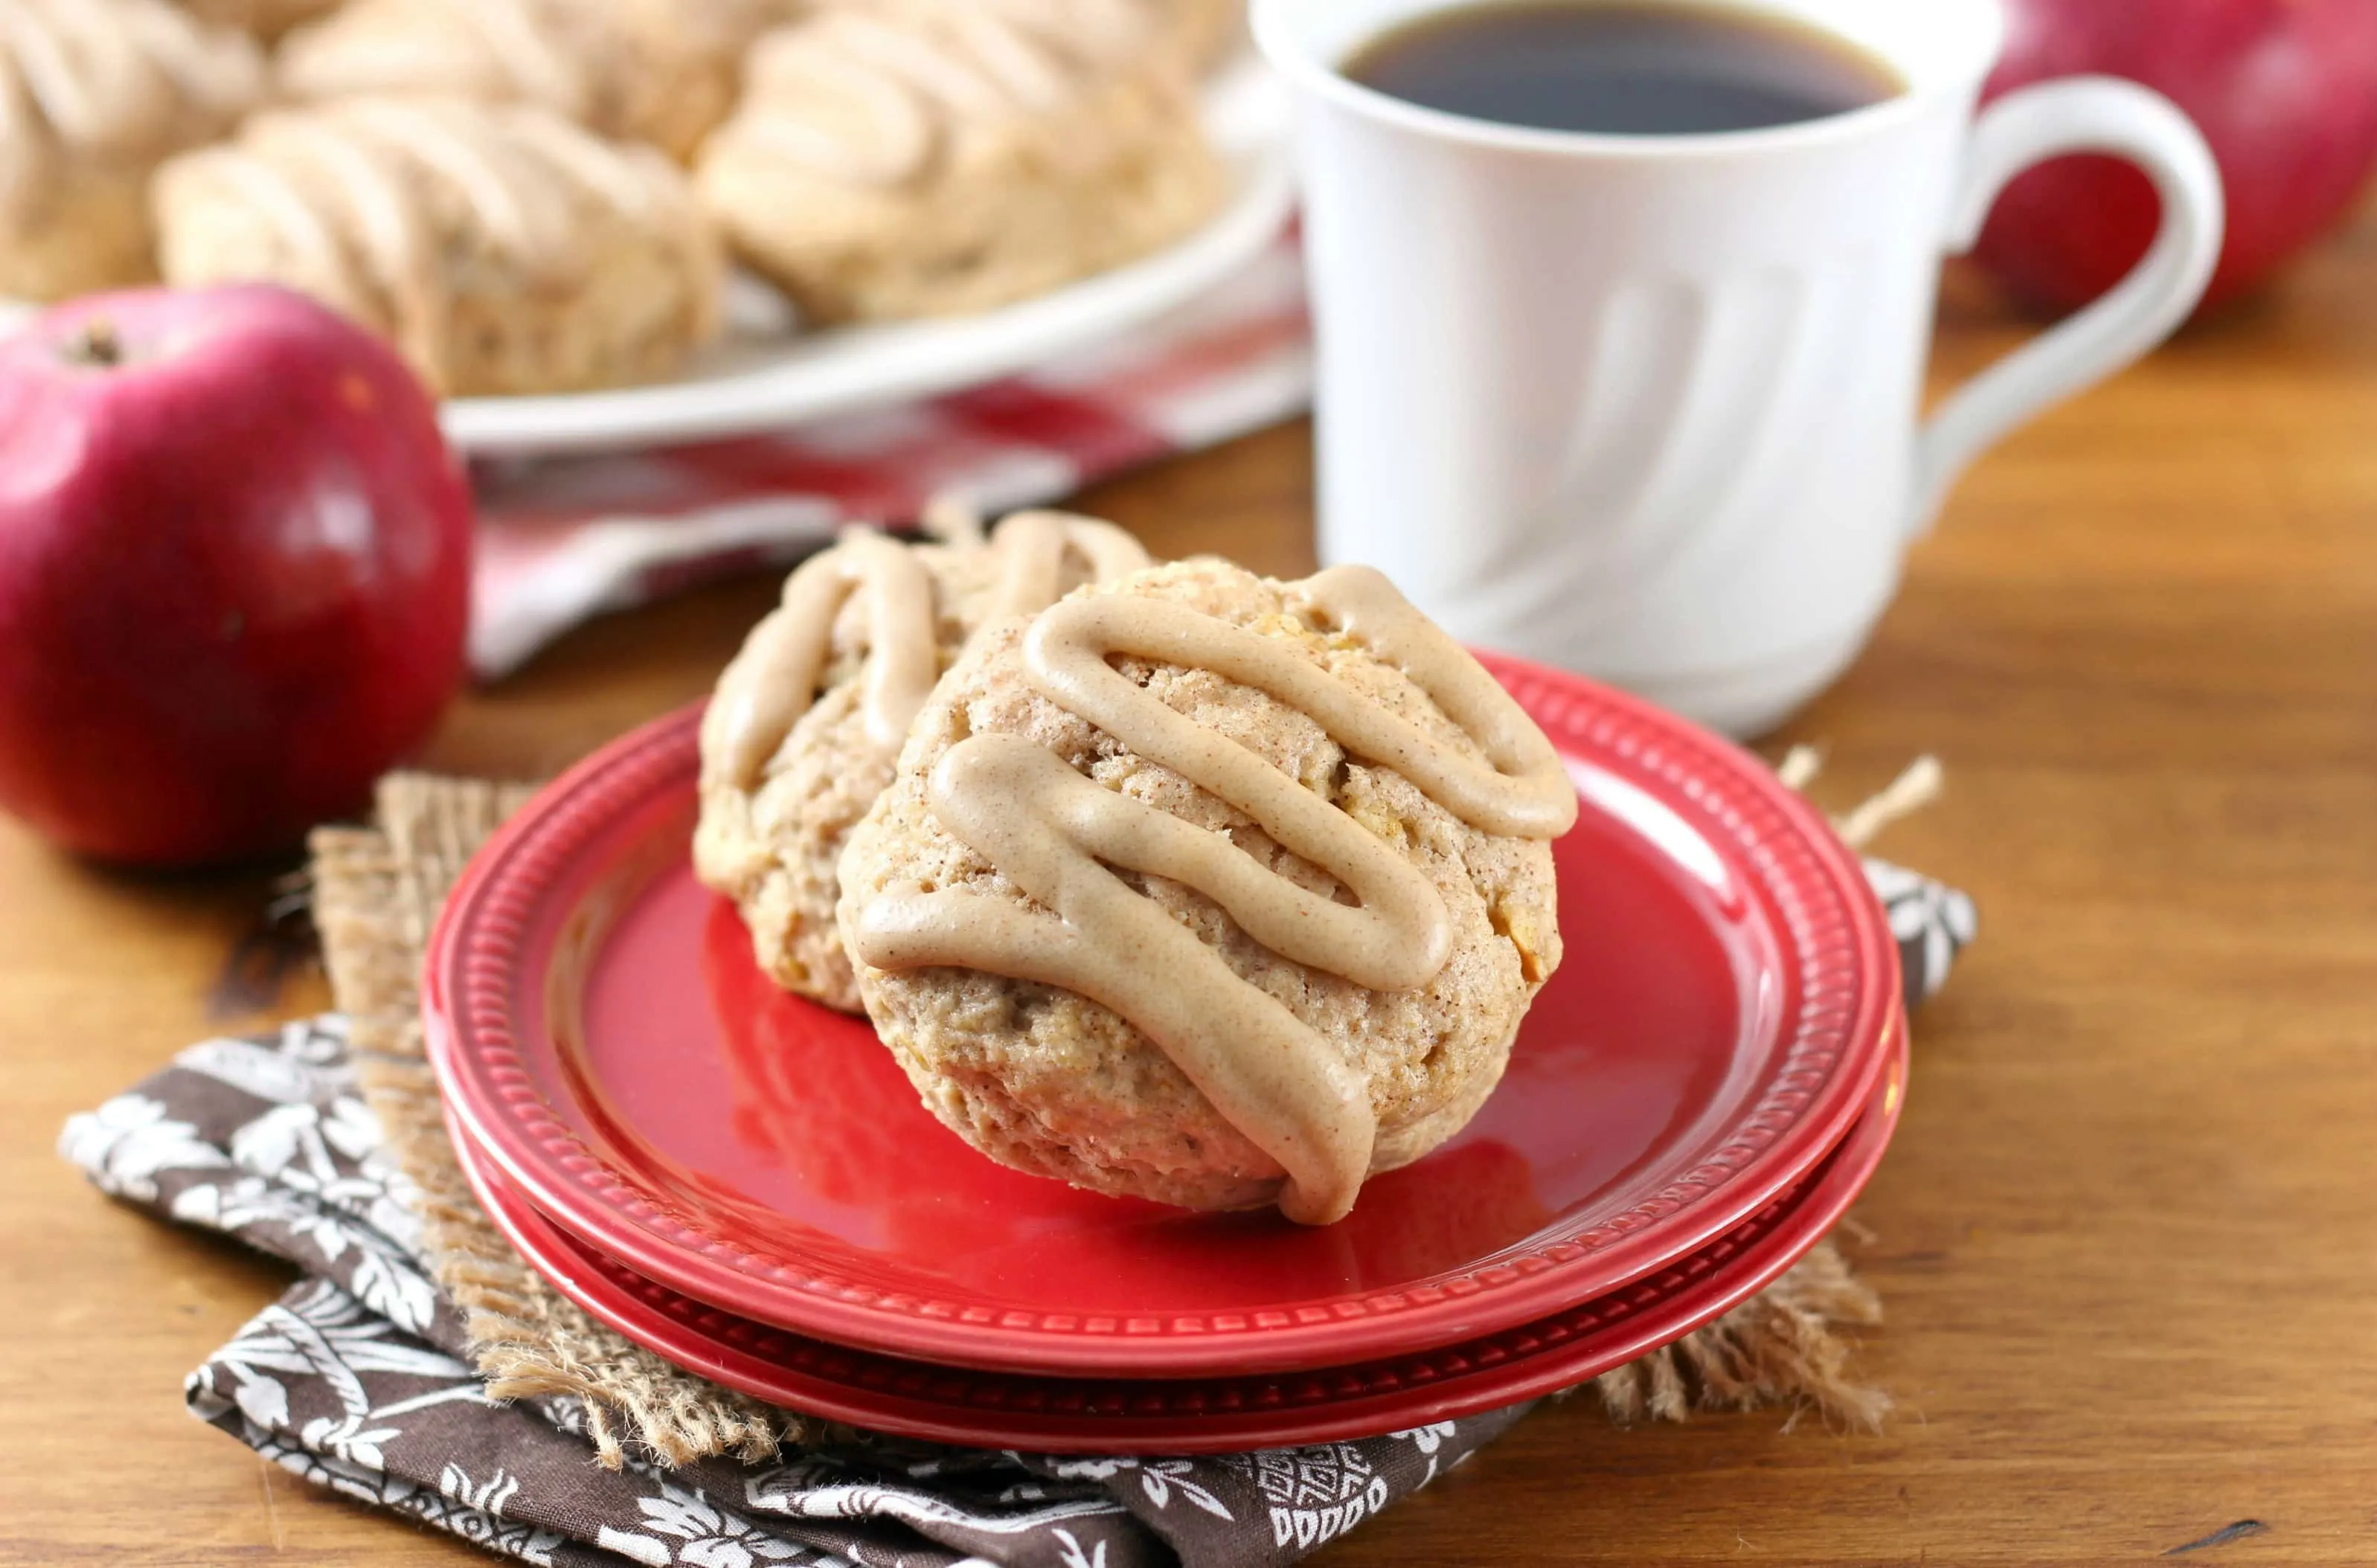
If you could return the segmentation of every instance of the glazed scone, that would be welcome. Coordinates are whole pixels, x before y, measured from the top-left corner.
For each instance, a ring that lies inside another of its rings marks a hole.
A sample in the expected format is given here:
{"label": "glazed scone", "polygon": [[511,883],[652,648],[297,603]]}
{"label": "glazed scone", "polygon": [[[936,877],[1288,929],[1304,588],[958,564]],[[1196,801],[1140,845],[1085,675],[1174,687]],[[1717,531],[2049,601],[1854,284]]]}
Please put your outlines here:
{"label": "glazed scone", "polygon": [[1159,0],[1166,11],[1165,21],[1171,44],[1195,70],[1205,71],[1222,64],[1245,46],[1248,41],[1245,0]]}
{"label": "glazed scone", "polygon": [[879,5],[834,10],[770,34],[753,48],[742,107],[706,144],[698,165],[699,188],[745,261],[784,289],[816,323],[971,313],[1030,297],[1148,254],[1192,230],[1215,209],[1226,184],[1180,71],[1161,55],[1113,57],[1102,33],[1064,30],[1069,1],[882,0]]}
{"label": "glazed scone", "polygon": [[611,138],[651,142],[683,161],[734,106],[740,53],[762,29],[782,15],[782,0],[355,0],[335,14],[289,37],[279,55],[276,75],[281,91],[299,100],[334,100],[360,94],[439,92],[485,101],[535,103]]}
{"label": "glazed scone", "polygon": [[989,617],[1040,610],[1080,584],[1118,577],[1147,564],[1146,552],[1123,530],[1097,520],[1040,511],[1009,518],[986,543],[978,537],[914,545],[860,533],[807,562],[788,579],[782,606],[758,626],[722,677],[702,727],[700,808],[694,859],[702,882],[737,902],[760,966],[782,987],[850,1012],[861,1008],[855,981],[835,922],[838,862],[848,834],[890,782],[909,720],[968,637]]}
{"label": "glazed scone", "polygon": [[1209,1211],[1276,1202],[1294,1219],[1324,1223],[1346,1213],[1366,1176],[1412,1161],[1460,1129],[1499,1080],[1521,1017],[1561,956],[1549,841],[1573,823],[1576,797],[1549,742],[1475,661],[1368,569],[1342,567],[1300,583],[1272,582],[1220,562],[1188,562],[1076,594],[1033,621],[986,627],[919,713],[892,785],[849,839],[838,916],[869,1016],[932,1111],[995,1160],[1084,1187]]}
{"label": "glazed scone", "polygon": [[203,20],[217,25],[234,28],[269,42],[278,39],[293,28],[336,10],[342,0],[177,0],[183,8]]}
{"label": "glazed scone", "polygon": [[148,200],[149,176],[162,158],[224,134],[257,101],[263,88],[263,62],[252,40],[241,33],[203,24],[163,0],[0,0],[0,296],[43,301],[148,280],[155,276],[154,245]]}
{"label": "glazed scone", "polygon": [[261,280],[301,290],[389,338],[431,386],[447,395],[528,394],[603,387],[664,377],[717,331],[723,284],[723,252],[679,171],[653,148],[605,142],[543,109],[447,100],[359,99],[256,115],[234,141],[178,157],[159,172],[155,191],[163,275],[175,285]]}
{"label": "glazed scone", "polygon": [[[1054,40],[1083,58],[1120,66],[1155,59],[1192,77],[1222,61],[1245,38],[1245,0],[973,0],[978,8],[1001,15]],[[879,4],[881,0],[839,0],[858,7]]]}

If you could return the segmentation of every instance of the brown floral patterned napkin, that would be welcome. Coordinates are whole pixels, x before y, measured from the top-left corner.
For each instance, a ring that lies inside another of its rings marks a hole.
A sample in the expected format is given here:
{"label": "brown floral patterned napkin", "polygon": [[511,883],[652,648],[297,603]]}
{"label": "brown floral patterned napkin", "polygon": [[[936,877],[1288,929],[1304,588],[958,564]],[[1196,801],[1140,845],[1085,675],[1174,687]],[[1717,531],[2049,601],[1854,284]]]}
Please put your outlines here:
{"label": "brown floral patterned napkin", "polygon": [[204,1041],[142,1085],[68,1123],[61,1149],[108,1193],[180,1222],[218,1229],[295,1265],[306,1277],[188,1379],[192,1412],[304,1478],[536,1564],[682,1563],[711,1568],[806,1563],[931,1568],[982,1562],[1072,1568],[1287,1562],[1383,1510],[1513,1424],[1523,1408],[1361,1442],[1213,1459],[1071,1459],[888,1443],[751,1464],[713,1457],[671,1471],[631,1451],[616,1471],[597,1465],[582,1401],[565,1397],[495,1403],[472,1363],[466,1323],[422,1269],[413,1198],[358,1089],[342,1021],[333,1016],[290,1025],[274,1036]]}

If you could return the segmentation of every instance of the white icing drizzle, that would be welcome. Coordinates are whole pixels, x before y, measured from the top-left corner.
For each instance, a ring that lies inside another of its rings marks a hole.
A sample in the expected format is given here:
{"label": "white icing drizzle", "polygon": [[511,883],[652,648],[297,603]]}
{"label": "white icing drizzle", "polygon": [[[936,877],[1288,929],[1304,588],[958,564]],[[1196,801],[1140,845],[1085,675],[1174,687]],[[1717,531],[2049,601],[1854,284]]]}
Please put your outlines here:
{"label": "white icing drizzle", "polygon": [[964,125],[1024,117],[1048,110],[1107,78],[1153,37],[1153,24],[1146,0],[942,0],[933,3],[836,8],[766,37],[751,54],[747,103],[725,132],[816,172],[854,184],[898,184],[919,178],[932,167],[950,138]]}
{"label": "white icing drizzle", "polygon": [[[281,58],[284,80],[293,89],[310,97],[337,98],[344,88],[452,91],[535,102],[574,120],[592,122],[607,100],[621,96],[625,78],[651,66],[647,55],[656,48],[725,60],[763,25],[768,12],[763,0],[356,0],[343,13],[294,37]],[[449,79],[427,79],[442,67]]]}
{"label": "white icing drizzle", "polygon": [[0,0],[0,184],[21,189],[43,172],[54,148],[71,155],[157,156],[214,130],[254,102],[262,89],[262,66],[255,45],[243,34],[206,27],[162,0]]}
{"label": "white icing drizzle", "polygon": [[537,109],[444,101],[364,98],[257,116],[236,141],[186,156],[170,167],[160,196],[167,207],[223,193],[250,206],[303,258],[306,286],[360,319],[388,322],[437,374],[444,374],[442,321],[452,281],[440,240],[455,211],[498,253],[530,276],[567,285],[580,279],[594,260],[583,211],[590,203],[663,238],[691,276],[706,268],[703,234],[675,171],[651,149],[610,144]]}
{"label": "white icing drizzle", "polygon": [[552,26],[549,8],[531,0],[435,0],[471,28],[492,59],[523,96],[576,118],[584,117],[591,105],[595,85],[594,61],[587,54],[564,49]]}
{"label": "white icing drizzle", "polygon": [[854,956],[884,970],[950,965],[1064,988],[1110,1007],[1161,1048],[1222,1114],[1288,1172],[1279,1206],[1293,1220],[1327,1224],[1349,1212],[1370,1165],[1378,1131],[1366,1076],[1271,993],[1243,980],[1195,932],[1114,873],[1117,867],[1189,885],[1219,904],[1248,936],[1287,959],[1381,992],[1428,984],[1451,955],[1451,920],[1433,884],[1398,850],[1233,738],[1194,723],[1112,666],[1117,655],[1214,672],[1306,713],[1353,756],[1399,774],[1452,815],[1483,833],[1549,839],[1573,825],[1578,802],[1556,751],[1519,707],[1468,654],[1368,568],[1341,567],[1309,579],[1301,591],[1320,620],[1403,671],[1484,753],[1484,762],[1451,746],[1328,673],[1296,647],[1171,601],[1116,594],[1073,597],[1039,616],[1024,641],[1024,669],[1040,695],[1243,814],[1281,847],[1327,873],[1356,900],[1345,906],[1271,872],[1229,839],[1090,779],[1027,737],[974,733],[941,755],[926,785],[935,817],[1050,913],[963,890],[890,891],[862,907],[852,932]]}

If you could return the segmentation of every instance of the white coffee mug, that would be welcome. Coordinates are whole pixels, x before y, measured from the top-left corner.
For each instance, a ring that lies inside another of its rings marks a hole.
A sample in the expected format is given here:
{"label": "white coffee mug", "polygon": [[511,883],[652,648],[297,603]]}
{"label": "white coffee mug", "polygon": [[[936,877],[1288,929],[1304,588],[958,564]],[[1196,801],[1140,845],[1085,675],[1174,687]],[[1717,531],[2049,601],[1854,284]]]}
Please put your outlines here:
{"label": "white coffee mug", "polygon": [[[1514,127],[1422,108],[1348,80],[1346,57],[1397,23],[1476,0],[1254,0],[1255,31],[1265,53],[1300,90],[1308,247],[1318,337],[1321,557],[1380,566],[1423,608],[1464,640],[1601,677],[1735,734],[1771,729],[1826,685],[1857,656],[1895,589],[1903,549],[1969,460],[2027,417],[2129,364],[2166,337],[2198,301],[2221,248],[2222,188],[2202,137],[2168,100],[2118,79],[2076,77],[2019,90],[1974,116],[2005,29],[1997,0],[1738,0],[1851,40],[1896,69],[1907,90],[1871,107],[1772,129],[1683,136],[1604,136]],[[2116,291],[1989,370],[1922,423],[1919,404],[1941,256],[1970,245],[1999,190],[2031,163],[2082,149],[2133,160],[2159,187],[2165,216],[2152,252]]]}

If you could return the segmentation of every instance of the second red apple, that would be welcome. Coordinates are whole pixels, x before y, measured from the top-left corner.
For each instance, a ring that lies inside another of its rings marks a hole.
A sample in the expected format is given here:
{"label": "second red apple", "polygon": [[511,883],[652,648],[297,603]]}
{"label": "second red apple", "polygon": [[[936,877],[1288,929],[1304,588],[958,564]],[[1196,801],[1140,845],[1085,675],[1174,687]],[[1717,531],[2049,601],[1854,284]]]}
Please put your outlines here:
{"label": "second red apple", "polygon": [[[1986,91],[1992,98],[2037,80],[2088,72],[2125,77],[2163,92],[2196,121],[2220,163],[2229,224],[2223,255],[2200,311],[2246,291],[2338,222],[2377,161],[2377,0],[2009,0],[2009,46]],[[2028,172],[2008,186],[1975,253],[1985,267],[2025,300],[2054,310],[2074,309],[2111,288],[2144,255],[2159,221],[2158,200],[2146,178],[2128,164],[2104,157],[2072,157]]]}

